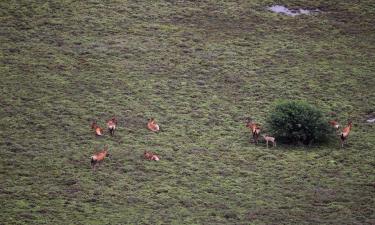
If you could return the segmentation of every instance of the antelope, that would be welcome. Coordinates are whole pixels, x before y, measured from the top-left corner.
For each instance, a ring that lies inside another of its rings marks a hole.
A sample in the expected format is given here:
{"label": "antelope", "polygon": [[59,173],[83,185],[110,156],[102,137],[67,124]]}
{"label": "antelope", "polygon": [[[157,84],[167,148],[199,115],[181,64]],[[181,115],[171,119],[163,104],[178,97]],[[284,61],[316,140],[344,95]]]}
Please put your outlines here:
{"label": "antelope", "polygon": [[267,147],[268,149],[268,142],[272,142],[274,148],[275,146],[276,148],[276,143],[275,138],[267,135],[262,135],[262,136],[266,142]]}
{"label": "antelope", "polygon": [[331,127],[336,128],[334,129],[338,130],[340,126],[338,122],[336,120],[332,120],[327,123],[329,123]]}
{"label": "antelope", "polygon": [[93,121],[91,127],[94,131],[97,137],[98,136],[102,136],[103,134],[103,129],[97,125],[96,121]]}
{"label": "antelope", "polygon": [[117,124],[117,120],[114,116],[113,118],[107,121],[107,127],[109,132],[111,136],[114,136],[115,131]]}
{"label": "antelope", "polygon": [[150,118],[148,122],[147,127],[148,129],[154,132],[158,132],[160,130],[159,127],[159,126],[156,122],[154,118]]}
{"label": "antelope", "polygon": [[148,160],[150,160],[159,161],[160,160],[159,156],[152,152],[145,151],[144,154],[144,158]]}
{"label": "antelope", "polygon": [[96,167],[99,163],[100,166],[101,162],[106,158],[104,157],[108,157],[112,156],[108,153],[108,147],[106,146],[103,150],[91,156],[91,166],[94,171],[95,171]]}
{"label": "antelope", "polygon": [[347,126],[343,129],[340,135],[341,145],[341,147],[344,147],[344,143],[345,143],[348,137],[352,127],[352,121],[349,121]]}
{"label": "antelope", "polygon": [[254,142],[256,145],[258,142],[258,141],[261,129],[260,126],[260,124],[254,123],[253,123],[251,119],[247,119],[246,122],[247,122],[246,127],[250,129],[252,133]]}

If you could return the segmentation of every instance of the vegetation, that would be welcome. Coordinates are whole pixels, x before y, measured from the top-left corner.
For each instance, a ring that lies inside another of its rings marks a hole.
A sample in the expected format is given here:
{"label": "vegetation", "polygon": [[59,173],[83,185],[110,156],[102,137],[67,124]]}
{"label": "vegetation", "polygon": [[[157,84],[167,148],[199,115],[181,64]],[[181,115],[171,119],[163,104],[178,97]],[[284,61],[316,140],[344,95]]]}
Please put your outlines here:
{"label": "vegetation", "polygon": [[312,142],[319,142],[326,140],[329,133],[328,120],[323,117],[323,112],[311,105],[306,102],[300,101],[284,101],[276,104],[274,109],[271,112],[268,119],[268,123],[270,127],[274,134],[276,134],[277,139],[286,141],[290,143],[295,143],[312,144]]}
{"label": "vegetation", "polygon": [[[0,1],[0,94],[0,180],[1,224],[290,224],[374,224],[374,191],[375,127],[364,120],[375,110],[375,59],[374,5],[372,0],[357,2],[316,0],[282,1],[290,8],[319,8],[321,13],[311,16],[290,17],[269,12],[265,8],[275,2],[265,0],[243,1],[174,1],[66,0],[52,1],[22,0],[14,1]],[[267,150],[264,143],[256,145],[249,142],[250,133],[243,121],[248,116],[263,125],[275,99],[305,100],[325,111],[336,111],[340,122],[351,118],[354,125],[344,149],[340,148],[338,139],[305,152],[305,146],[279,146]],[[89,126],[94,119],[102,127],[115,114],[119,123],[114,138],[106,133],[96,138]],[[112,158],[106,159],[94,173],[90,167],[90,156],[107,145]],[[146,129],[147,120],[152,117],[157,119],[161,132],[153,133]],[[143,151],[151,151],[160,156],[160,162],[143,160]]]}

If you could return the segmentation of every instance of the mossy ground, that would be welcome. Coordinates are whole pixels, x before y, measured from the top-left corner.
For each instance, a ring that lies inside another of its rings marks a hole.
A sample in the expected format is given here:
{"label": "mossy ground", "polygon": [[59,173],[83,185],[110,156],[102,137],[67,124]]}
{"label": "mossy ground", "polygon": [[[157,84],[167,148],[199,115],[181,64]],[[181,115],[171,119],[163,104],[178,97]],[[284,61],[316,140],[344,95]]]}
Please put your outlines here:
{"label": "mossy ground", "polygon": [[[366,116],[375,111],[375,30],[373,24],[375,6],[371,0],[354,3],[339,1],[282,1],[290,7],[318,8],[322,11],[319,15],[291,17],[274,14],[265,9],[273,1],[122,1],[118,0],[54,1],[0,1],[0,62],[1,86],[0,111],[0,180],[1,224],[375,224],[375,188],[369,185],[375,182],[375,127],[365,122]],[[249,143],[249,132],[244,125],[244,118],[250,116],[258,122],[263,123],[275,99],[303,99],[327,112],[336,111],[343,124],[350,117],[355,125],[345,148],[340,150],[338,140],[332,140],[329,144],[307,148],[296,146],[279,146],[275,149]],[[96,118],[101,125],[114,114],[120,119],[120,125],[115,137],[95,138],[89,128],[91,120]],[[95,174],[90,168],[89,159],[92,153],[107,144],[114,158],[105,161]],[[163,129],[159,134],[150,133],[145,127],[148,117],[155,117]],[[156,151],[161,157],[161,162],[149,162],[141,158],[144,150]]]}

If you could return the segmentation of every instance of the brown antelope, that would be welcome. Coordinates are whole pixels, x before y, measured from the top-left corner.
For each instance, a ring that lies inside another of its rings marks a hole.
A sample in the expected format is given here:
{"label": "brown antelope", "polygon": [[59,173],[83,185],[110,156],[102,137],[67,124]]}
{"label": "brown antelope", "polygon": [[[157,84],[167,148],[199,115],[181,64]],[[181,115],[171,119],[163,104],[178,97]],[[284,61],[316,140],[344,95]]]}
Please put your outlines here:
{"label": "brown antelope", "polygon": [[260,125],[261,124],[253,123],[251,119],[247,119],[246,122],[247,122],[246,127],[250,129],[252,133],[254,142],[256,144],[258,144],[258,141],[261,130]]}
{"label": "brown antelope", "polygon": [[340,126],[338,122],[336,120],[332,120],[327,123],[329,123],[331,127],[336,128],[334,129],[338,130]]}
{"label": "brown antelope", "polygon": [[97,165],[100,165],[105,158],[106,157],[110,157],[110,154],[108,152],[108,147],[106,146],[103,150],[91,156],[91,166],[94,171],[95,171]]}
{"label": "brown antelope", "polygon": [[154,118],[150,118],[148,122],[147,127],[148,129],[154,132],[158,132],[160,130],[159,127],[159,126],[156,122]]}
{"label": "brown antelope", "polygon": [[262,136],[266,142],[267,147],[268,149],[268,142],[272,142],[274,148],[275,146],[276,148],[276,143],[275,138],[267,135],[262,135]]}
{"label": "brown antelope", "polygon": [[97,125],[96,121],[93,121],[91,126],[92,130],[94,130],[96,136],[102,136],[103,134],[103,129]]}
{"label": "brown antelope", "polygon": [[341,147],[344,147],[344,143],[345,143],[348,137],[352,127],[352,121],[349,121],[347,126],[343,129],[340,135],[341,145]]}
{"label": "brown antelope", "polygon": [[115,131],[117,124],[117,120],[114,116],[113,118],[107,121],[107,127],[109,132],[111,136],[114,136]]}
{"label": "brown antelope", "polygon": [[158,160],[160,160],[159,156],[152,152],[146,151],[144,153],[144,158],[148,160],[160,161]]}

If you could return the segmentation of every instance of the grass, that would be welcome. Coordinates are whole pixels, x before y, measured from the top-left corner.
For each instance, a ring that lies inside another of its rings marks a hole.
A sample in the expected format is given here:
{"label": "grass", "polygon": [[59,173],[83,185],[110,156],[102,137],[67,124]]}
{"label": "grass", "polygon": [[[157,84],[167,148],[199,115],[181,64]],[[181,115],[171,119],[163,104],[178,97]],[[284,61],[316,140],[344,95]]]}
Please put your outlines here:
{"label": "grass", "polygon": [[[291,17],[273,14],[265,9],[272,1],[141,1],[98,0],[78,1],[20,1],[0,1],[0,41],[1,45],[0,66],[0,123],[2,127],[0,134],[0,180],[1,224],[375,224],[374,199],[374,182],[375,134],[373,125],[365,122],[366,116],[374,112],[375,92],[375,32],[372,22],[375,12],[375,5],[369,0],[354,4],[340,1],[282,1],[289,7],[318,8],[323,12],[319,15]],[[297,146],[279,146],[275,149],[249,143],[250,134],[244,125],[244,118],[250,116],[262,124],[276,99],[303,99],[327,111],[336,111],[343,124],[350,117],[355,124],[345,149],[340,149],[338,140],[332,140],[329,144],[308,148]],[[115,137],[95,138],[90,130],[90,121],[96,118],[101,125],[114,114],[120,119],[120,126]],[[90,155],[107,144],[114,158],[105,161],[95,174],[89,164]],[[155,135],[144,128],[149,117],[156,117],[163,131]],[[147,162],[141,157],[144,150],[156,151],[161,157],[161,162]]]}

